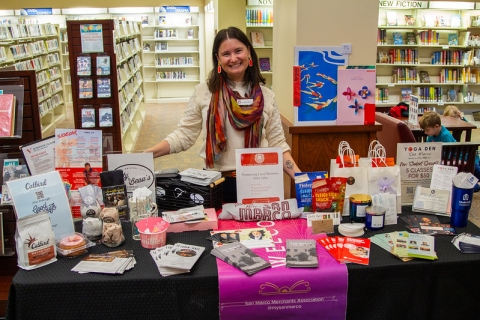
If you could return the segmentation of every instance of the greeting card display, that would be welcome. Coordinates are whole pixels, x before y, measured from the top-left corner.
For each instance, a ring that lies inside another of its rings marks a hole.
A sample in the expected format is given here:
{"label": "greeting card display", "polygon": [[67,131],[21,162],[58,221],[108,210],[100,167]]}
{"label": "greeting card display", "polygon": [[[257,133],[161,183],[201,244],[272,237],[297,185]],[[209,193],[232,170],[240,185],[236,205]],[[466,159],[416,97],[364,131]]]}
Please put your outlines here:
{"label": "greeting card display", "polygon": [[106,55],[102,55],[104,56],[97,56],[96,61],[96,66],[97,70],[96,74],[99,75],[110,75],[110,57]]}
{"label": "greeting card display", "polygon": [[95,109],[93,108],[82,108],[81,111],[81,118],[82,128],[90,128],[95,127]]}
{"label": "greeting card display", "polygon": [[89,56],[78,56],[77,59],[77,75],[81,76],[83,75],[87,75],[87,76],[91,75],[91,57]]}
{"label": "greeting card display", "polygon": [[82,99],[93,98],[93,83],[92,79],[88,78],[80,78],[79,81],[78,89],[79,93],[79,98]]}
{"label": "greeting card display", "polygon": [[97,96],[98,98],[102,98],[111,97],[111,86],[110,79],[108,78],[98,78],[97,81]]}

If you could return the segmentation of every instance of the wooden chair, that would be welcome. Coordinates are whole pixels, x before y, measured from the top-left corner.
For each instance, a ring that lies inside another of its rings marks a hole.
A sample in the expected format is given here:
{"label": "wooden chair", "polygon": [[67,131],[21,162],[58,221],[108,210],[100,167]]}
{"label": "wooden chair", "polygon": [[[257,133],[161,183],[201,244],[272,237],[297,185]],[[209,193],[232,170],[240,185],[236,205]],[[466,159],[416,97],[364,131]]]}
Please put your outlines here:
{"label": "wooden chair", "polygon": [[442,165],[454,166],[458,168],[458,172],[467,172],[474,173],[476,152],[480,146],[480,142],[451,142],[449,143],[442,143]]}
{"label": "wooden chair", "polygon": [[397,119],[386,114],[380,112],[376,112],[375,118],[376,122],[382,123],[382,130],[377,132],[377,139],[385,148],[387,158],[388,157],[393,157],[396,162],[397,148],[397,144],[402,143],[417,142],[412,132],[408,126],[401,120]]}

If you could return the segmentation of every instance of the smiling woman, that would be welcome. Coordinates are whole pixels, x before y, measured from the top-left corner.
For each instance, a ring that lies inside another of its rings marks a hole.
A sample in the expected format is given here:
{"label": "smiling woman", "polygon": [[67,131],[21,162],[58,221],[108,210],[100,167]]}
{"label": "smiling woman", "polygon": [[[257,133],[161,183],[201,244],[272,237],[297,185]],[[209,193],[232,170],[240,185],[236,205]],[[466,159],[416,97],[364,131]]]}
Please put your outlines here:
{"label": "smiling woman", "polygon": [[192,146],[200,135],[203,142],[199,154],[205,161],[204,169],[223,171],[225,179],[223,202],[236,202],[236,181],[232,170],[236,169],[235,156],[235,149],[248,148],[278,147],[283,149],[283,167],[285,172],[294,178],[294,172],[301,172],[292,159],[289,146],[286,142],[279,112],[275,101],[273,92],[264,86],[265,80],[260,73],[258,57],[247,36],[239,29],[235,27],[229,27],[218,32],[214,40],[212,51],[212,59],[214,67],[210,72],[207,82],[197,85],[183,117],[180,121],[176,130],[167,136],[164,140],[144,151],[153,153],[154,157],[158,157],[187,150]]}

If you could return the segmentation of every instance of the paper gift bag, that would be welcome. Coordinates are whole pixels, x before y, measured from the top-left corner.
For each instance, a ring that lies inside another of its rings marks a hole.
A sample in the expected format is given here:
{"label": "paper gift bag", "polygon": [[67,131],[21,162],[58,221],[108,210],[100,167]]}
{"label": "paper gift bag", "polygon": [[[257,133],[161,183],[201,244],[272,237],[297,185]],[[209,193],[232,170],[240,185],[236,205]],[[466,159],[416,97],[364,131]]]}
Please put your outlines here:
{"label": "paper gift bag", "polygon": [[[344,142],[339,145],[339,154],[337,159],[331,159],[330,172],[330,177],[343,177],[347,178],[346,190],[345,191],[345,197],[344,210],[342,214],[344,216],[348,216],[349,202],[348,200],[350,195],[355,194],[368,194],[367,173],[367,168],[358,166],[357,158],[354,152],[347,143]],[[336,160],[340,158],[340,162]],[[349,160],[349,164],[345,162]]]}

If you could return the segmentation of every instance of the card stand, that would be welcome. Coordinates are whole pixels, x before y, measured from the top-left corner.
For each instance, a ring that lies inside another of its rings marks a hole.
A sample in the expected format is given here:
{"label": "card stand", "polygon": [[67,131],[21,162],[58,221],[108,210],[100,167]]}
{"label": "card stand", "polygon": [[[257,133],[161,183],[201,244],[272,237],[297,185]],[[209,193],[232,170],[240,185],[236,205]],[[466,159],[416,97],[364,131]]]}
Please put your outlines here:
{"label": "card stand", "polygon": [[76,257],[87,253],[88,252],[88,248],[96,245],[95,243],[91,241],[81,233],[75,233],[75,235],[81,236],[85,241],[85,245],[70,249],[61,249],[59,245],[61,240],[56,239],[56,245],[57,253],[62,256],[67,257]]}
{"label": "card stand", "polygon": [[171,211],[194,206],[202,205],[206,208],[214,208],[217,210],[221,208],[223,204],[223,184],[221,183],[211,187],[210,185],[204,186],[192,184],[188,182],[182,181],[178,178],[156,178],[156,201],[159,209]]}
{"label": "card stand", "polygon": [[23,78],[0,78],[0,91],[3,90],[3,94],[13,94],[15,97],[15,114],[14,112],[15,121],[13,135],[11,136],[0,137],[0,139],[17,139],[22,138],[23,126],[23,116],[24,94],[24,82]]}

